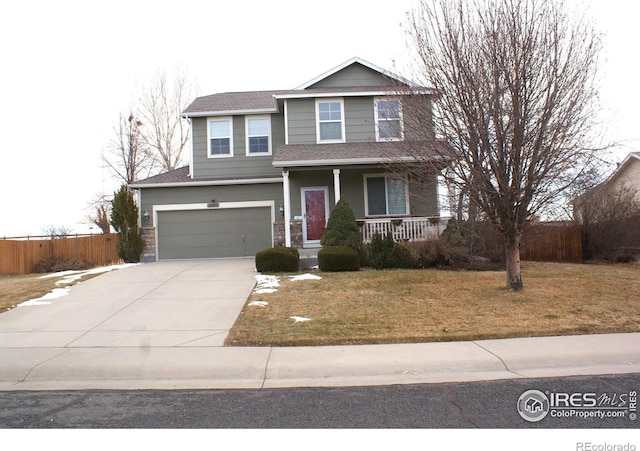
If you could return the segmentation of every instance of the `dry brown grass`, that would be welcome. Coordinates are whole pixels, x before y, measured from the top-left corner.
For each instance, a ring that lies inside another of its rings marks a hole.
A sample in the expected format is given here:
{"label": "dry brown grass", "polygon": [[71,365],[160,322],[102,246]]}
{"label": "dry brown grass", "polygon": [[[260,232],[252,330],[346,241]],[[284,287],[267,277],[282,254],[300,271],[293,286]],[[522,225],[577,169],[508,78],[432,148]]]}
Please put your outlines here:
{"label": "dry brown grass", "polygon": [[[252,294],[227,339],[227,345],[321,345],[419,342],[598,333],[640,332],[640,265],[597,265],[524,262],[523,267],[524,291],[515,293],[505,290],[505,272],[485,272],[422,270],[362,271],[354,273],[316,273],[323,278],[317,281],[291,281],[282,275],[279,290],[272,294]],[[248,306],[249,302],[258,300],[269,302],[266,307]],[[295,323],[290,316],[306,317],[312,320]]]}
{"label": "dry brown grass", "polygon": [[[28,300],[39,298],[50,292],[55,288],[64,288],[65,286],[72,285],[79,281],[76,281],[70,284],[55,284],[65,276],[42,278],[43,274],[30,274],[28,275],[22,275],[14,276],[0,275],[0,313],[7,311]],[[85,275],[81,280],[86,280],[97,275]]]}

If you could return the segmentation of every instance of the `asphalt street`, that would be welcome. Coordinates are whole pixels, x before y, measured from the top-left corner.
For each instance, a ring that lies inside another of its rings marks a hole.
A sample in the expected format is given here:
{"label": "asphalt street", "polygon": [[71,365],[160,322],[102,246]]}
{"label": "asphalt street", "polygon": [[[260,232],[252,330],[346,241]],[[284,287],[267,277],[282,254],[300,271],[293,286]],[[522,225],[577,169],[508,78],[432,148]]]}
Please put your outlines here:
{"label": "asphalt street", "polygon": [[[468,383],[454,383],[353,387],[268,389],[254,390],[160,390],[18,391],[0,392],[0,428],[107,429],[111,428],[234,429],[349,429],[502,428],[544,429],[555,428],[588,429],[639,429],[640,420],[629,419],[629,392],[640,392],[640,374],[589,377],[585,376],[547,379],[506,380]],[[517,408],[518,399],[525,392],[534,389],[549,393],[592,393],[605,402],[598,406],[605,410],[623,403],[627,408],[627,415],[609,418],[546,415],[540,422],[529,422],[521,417]]]}

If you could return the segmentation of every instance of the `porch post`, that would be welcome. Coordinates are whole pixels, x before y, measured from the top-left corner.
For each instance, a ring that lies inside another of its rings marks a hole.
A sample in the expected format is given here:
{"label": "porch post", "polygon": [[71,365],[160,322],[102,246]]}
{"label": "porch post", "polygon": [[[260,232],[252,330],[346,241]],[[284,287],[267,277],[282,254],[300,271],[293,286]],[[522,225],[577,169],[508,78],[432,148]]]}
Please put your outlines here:
{"label": "porch post", "polygon": [[283,183],[284,205],[283,204],[284,212],[285,236],[285,247],[291,247],[291,240],[290,219],[291,215],[290,206],[290,193],[289,174],[289,170],[282,170],[283,179]]}
{"label": "porch post", "polygon": [[335,202],[337,204],[340,199],[341,195],[340,186],[340,169],[333,169],[334,181]]}

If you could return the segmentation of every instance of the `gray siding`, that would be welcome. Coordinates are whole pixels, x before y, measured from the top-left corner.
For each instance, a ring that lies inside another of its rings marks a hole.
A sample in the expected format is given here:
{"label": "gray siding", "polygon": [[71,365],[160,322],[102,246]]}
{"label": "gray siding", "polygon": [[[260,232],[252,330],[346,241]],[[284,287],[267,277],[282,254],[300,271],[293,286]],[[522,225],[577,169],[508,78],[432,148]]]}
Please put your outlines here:
{"label": "gray siding", "polygon": [[[375,141],[374,101],[372,97],[346,97],[344,101],[346,142],[368,142]],[[293,99],[288,101],[289,144],[317,144],[315,99]]]}
{"label": "gray siding", "polygon": [[350,97],[344,99],[345,119],[346,136],[347,142],[375,142],[376,138],[375,133],[374,102],[373,97]]}
{"label": "gray siding", "polygon": [[[220,178],[230,177],[234,178],[243,177],[266,177],[281,176],[281,171],[272,167],[272,155],[258,156],[246,156],[245,116],[233,116],[233,136],[234,156],[229,158],[208,158],[207,130],[208,122],[207,118],[192,118],[193,162],[194,179],[215,177]],[[284,120],[283,115],[271,115],[272,139],[272,151],[277,145],[284,144]]]}
{"label": "gray siding", "polygon": [[368,68],[360,64],[354,64],[318,82],[311,87],[316,88],[330,88],[353,87],[376,87],[383,86],[388,80],[379,73]]}
{"label": "gray siding", "polygon": [[[283,201],[283,188],[281,183],[271,183],[269,184],[239,185],[192,187],[141,188],[141,206],[140,211],[152,211],[154,205],[186,204],[197,203],[207,203],[215,199],[216,202],[266,201],[275,200],[276,216]],[[149,223],[143,226],[152,226],[153,218],[150,218]]]}
{"label": "gray siding", "polygon": [[287,101],[287,109],[288,131],[289,144],[315,144],[317,139],[316,131],[315,106],[315,99],[291,99]]}

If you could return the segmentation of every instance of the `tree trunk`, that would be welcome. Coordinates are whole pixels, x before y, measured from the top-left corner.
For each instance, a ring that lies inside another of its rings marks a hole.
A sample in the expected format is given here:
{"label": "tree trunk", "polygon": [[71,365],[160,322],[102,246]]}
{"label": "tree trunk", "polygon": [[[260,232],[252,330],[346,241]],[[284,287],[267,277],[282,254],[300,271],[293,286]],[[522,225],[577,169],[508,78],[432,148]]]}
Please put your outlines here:
{"label": "tree trunk", "polygon": [[523,288],[520,263],[520,246],[521,234],[514,234],[516,235],[506,237],[506,267],[507,281],[506,286],[509,291],[521,291]]}

